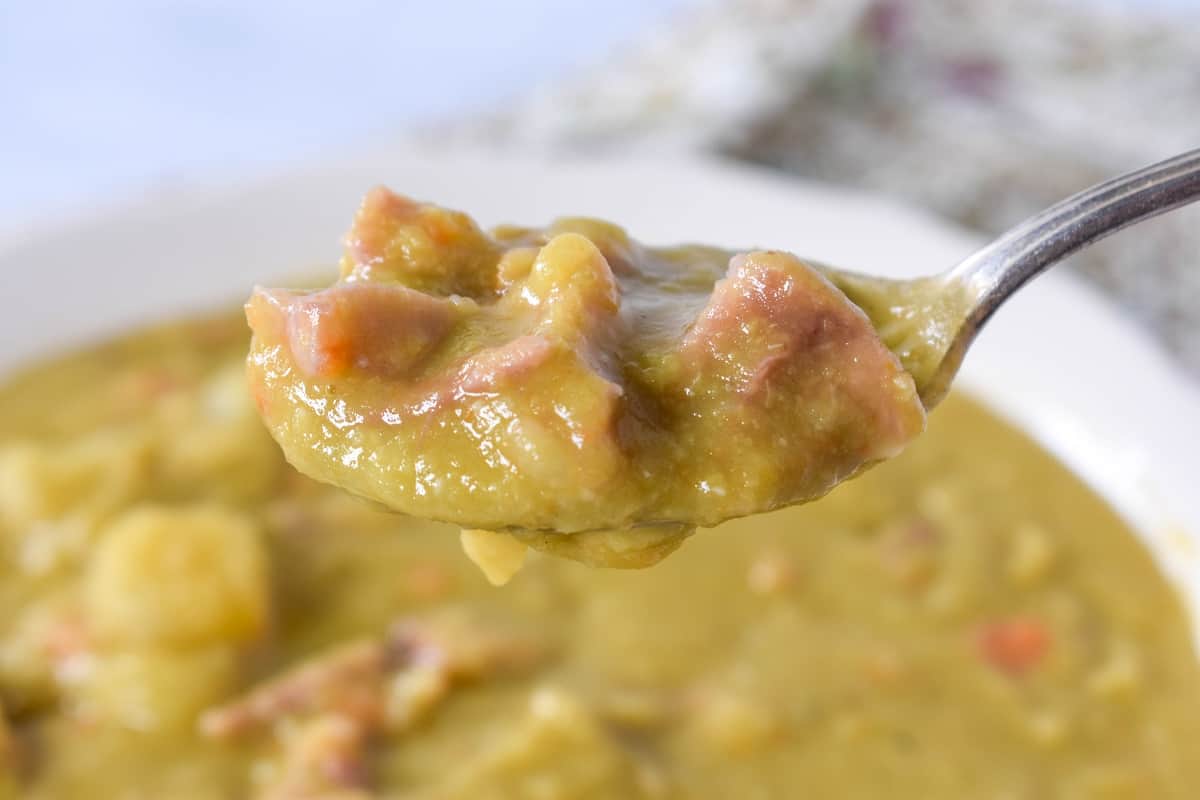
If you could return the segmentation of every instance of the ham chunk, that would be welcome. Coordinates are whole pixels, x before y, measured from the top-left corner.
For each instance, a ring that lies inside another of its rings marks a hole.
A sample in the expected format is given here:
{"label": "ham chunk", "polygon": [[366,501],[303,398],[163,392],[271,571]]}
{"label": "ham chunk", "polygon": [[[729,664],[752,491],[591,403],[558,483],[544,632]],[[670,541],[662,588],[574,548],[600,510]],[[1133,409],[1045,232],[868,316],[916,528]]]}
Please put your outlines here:
{"label": "ham chunk", "polygon": [[402,732],[422,720],[458,686],[530,670],[545,660],[549,651],[544,641],[498,621],[452,608],[426,617],[399,620],[385,636],[342,644],[257,687],[238,700],[208,711],[199,720],[203,735],[217,740],[234,740],[263,730],[274,733],[281,756],[273,778],[258,795],[263,800],[309,797],[369,797],[368,751],[374,738],[387,732]]}
{"label": "ham chunk", "polygon": [[201,720],[201,730],[214,739],[234,737],[285,719],[335,714],[373,729],[386,722],[385,684],[409,670],[433,670],[440,674],[447,686],[529,669],[547,657],[547,648],[541,640],[490,620],[452,610],[430,617],[399,620],[385,637],[348,643],[322,654],[265,683],[233,703],[208,711]]}
{"label": "ham chunk", "polygon": [[682,352],[696,373],[719,376],[732,395],[756,404],[793,403],[799,398],[836,396],[838,415],[854,418],[865,434],[859,454],[865,461],[894,456],[923,426],[923,414],[915,400],[915,386],[894,355],[884,346],[865,314],[851,303],[824,277],[792,255],[776,252],[756,252],[732,258],[726,278],[716,284],[710,301],[682,342]]}
{"label": "ham chunk", "polygon": [[247,316],[251,326],[262,335],[286,343],[293,361],[305,376],[317,379],[330,379],[347,374],[352,369],[387,378],[400,378],[413,374],[441,343],[459,316],[469,312],[469,304],[433,297],[399,285],[350,283],[311,293],[257,289],[247,305]]}
{"label": "ham chunk", "polygon": [[466,214],[414,202],[383,187],[376,187],[367,194],[345,239],[346,250],[341,263],[342,278],[398,283],[441,296],[457,295],[478,297],[493,294],[497,283],[496,261],[498,253],[495,245]]}

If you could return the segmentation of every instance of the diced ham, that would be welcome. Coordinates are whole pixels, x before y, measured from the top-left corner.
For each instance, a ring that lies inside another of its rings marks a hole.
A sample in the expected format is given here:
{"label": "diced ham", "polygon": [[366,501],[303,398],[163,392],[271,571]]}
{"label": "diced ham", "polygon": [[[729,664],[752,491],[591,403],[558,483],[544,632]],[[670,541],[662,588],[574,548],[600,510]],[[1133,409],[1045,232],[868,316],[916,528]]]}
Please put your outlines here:
{"label": "diced ham", "polygon": [[388,634],[388,647],[394,659],[404,663],[426,666],[435,665],[443,669],[456,681],[475,680],[491,675],[523,671],[536,665],[547,656],[547,647],[541,639],[470,615],[447,613],[427,618],[414,618],[399,621]]}
{"label": "diced ham", "polygon": [[305,715],[336,710],[364,722],[371,720],[379,712],[375,695],[387,665],[385,648],[379,641],[361,641],[342,646],[258,687],[236,702],[204,713],[200,722],[202,733],[215,738],[231,737],[289,716]]}
{"label": "diced ham", "polygon": [[439,669],[451,683],[476,680],[494,674],[517,671],[532,667],[546,656],[546,649],[540,640],[467,616],[449,613],[426,618],[407,619],[397,622],[385,638],[346,643],[264,683],[233,703],[207,711],[200,720],[202,733],[213,738],[228,738],[269,725],[281,719],[334,713],[373,728],[383,724],[385,681],[392,675],[410,669]]}
{"label": "diced ham", "polygon": [[351,228],[345,238],[345,245],[352,264],[359,267],[380,264],[386,260],[388,247],[395,235],[397,228],[403,225],[416,223],[422,206],[408,198],[401,196],[382,186],[376,186],[365,195]]}
{"label": "diced ham", "polygon": [[539,335],[525,335],[517,338],[503,345],[485,349],[463,362],[451,387],[452,394],[470,394],[492,390],[504,384],[515,385],[547,362],[555,350],[548,340]]}
{"label": "diced ham", "polygon": [[753,252],[731,258],[727,277],[717,282],[709,302],[682,340],[681,351],[693,370],[721,374],[729,387],[748,402],[768,402],[775,396],[806,401],[818,394],[838,393],[843,405],[868,418],[873,429],[870,438],[873,452],[863,454],[867,459],[891,455],[920,430],[924,418],[916,409],[915,388],[894,354],[881,342],[868,317],[846,299],[826,278],[793,256],[779,252]]}
{"label": "diced ham", "polygon": [[481,231],[467,215],[430,205],[416,203],[383,187],[376,187],[366,195],[345,240],[346,250],[341,266],[342,279],[399,283],[440,296],[459,295],[479,298],[493,295],[497,287],[496,262],[498,255],[495,243]]}
{"label": "diced ham", "polygon": [[826,351],[836,349],[843,358],[832,367],[867,365],[895,359],[882,345],[866,317],[847,303],[827,280],[794,257],[780,252],[742,254],[731,259],[727,277],[716,283],[710,301],[684,339],[682,350],[694,356],[702,354],[736,367],[739,392],[750,398],[770,391],[775,373],[788,365],[805,360],[830,361]]}
{"label": "diced ham", "polygon": [[309,378],[328,379],[343,375],[352,369],[386,378],[407,378],[434,351],[463,312],[463,305],[394,284],[344,283],[321,291],[305,293],[257,288],[247,305],[247,319],[254,332],[265,341],[286,342],[297,368]]}
{"label": "diced ham", "polygon": [[544,659],[548,651],[541,640],[470,615],[450,612],[398,621],[384,637],[342,645],[268,681],[232,703],[208,711],[200,718],[200,731],[210,738],[231,739],[263,728],[276,732],[283,753],[275,778],[259,796],[263,800],[302,798],[366,798],[367,752],[372,738],[385,728],[404,729],[426,716],[455,686],[498,674],[527,670]]}

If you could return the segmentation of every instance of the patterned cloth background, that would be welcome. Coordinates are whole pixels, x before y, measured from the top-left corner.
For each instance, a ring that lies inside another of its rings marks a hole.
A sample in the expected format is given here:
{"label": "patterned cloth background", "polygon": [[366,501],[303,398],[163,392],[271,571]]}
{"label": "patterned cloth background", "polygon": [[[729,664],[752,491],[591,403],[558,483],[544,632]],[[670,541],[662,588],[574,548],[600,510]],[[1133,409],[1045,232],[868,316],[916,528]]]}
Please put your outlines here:
{"label": "patterned cloth background", "polygon": [[[796,174],[878,190],[926,207],[983,232],[996,232],[1060,198],[1099,180],[1200,145],[1200,1],[1174,15],[1149,15],[1042,0],[726,0],[647,32],[640,43],[590,73],[466,129],[472,139],[566,150],[689,149],[714,152],[785,169]],[[1098,283],[1155,330],[1190,369],[1200,376],[1200,206],[1153,220],[1074,257],[1073,266]]]}

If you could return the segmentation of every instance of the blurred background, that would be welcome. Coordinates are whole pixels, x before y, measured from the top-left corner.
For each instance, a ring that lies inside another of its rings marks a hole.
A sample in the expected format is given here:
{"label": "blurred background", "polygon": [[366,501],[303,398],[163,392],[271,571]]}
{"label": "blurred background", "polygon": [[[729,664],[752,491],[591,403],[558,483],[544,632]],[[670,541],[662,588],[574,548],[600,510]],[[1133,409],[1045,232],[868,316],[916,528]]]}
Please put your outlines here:
{"label": "blurred background", "polygon": [[[366,147],[441,144],[571,153],[698,153],[750,162],[802,176],[885,193],[992,233],[1068,193],[1130,168],[1200,145],[1200,0],[513,0],[507,2],[346,0],[337,3],[225,0],[49,0],[0,5],[0,235],[23,236],[101,205],[195,186],[224,185]],[[1200,375],[1200,210],[1188,209],[1108,242],[1076,259],[1074,266],[1154,330],[1183,363]]]}

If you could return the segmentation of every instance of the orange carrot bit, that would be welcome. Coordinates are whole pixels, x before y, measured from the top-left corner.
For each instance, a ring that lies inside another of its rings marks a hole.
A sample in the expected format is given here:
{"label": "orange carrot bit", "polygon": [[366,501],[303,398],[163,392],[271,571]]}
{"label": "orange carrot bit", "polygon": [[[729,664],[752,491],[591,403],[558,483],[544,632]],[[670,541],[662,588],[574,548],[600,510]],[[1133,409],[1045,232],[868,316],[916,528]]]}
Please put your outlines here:
{"label": "orange carrot bit", "polygon": [[1011,675],[1022,675],[1038,665],[1049,651],[1052,641],[1051,633],[1045,624],[1037,619],[1025,617],[987,623],[979,630],[976,641],[979,652],[983,659],[992,666]]}
{"label": "orange carrot bit", "polygon": [[266,415],[269,410],[271,399],[270,393],[267,391],[267,387],[258,381],[251,382],[251,394],[256,407],[261,415]]}

